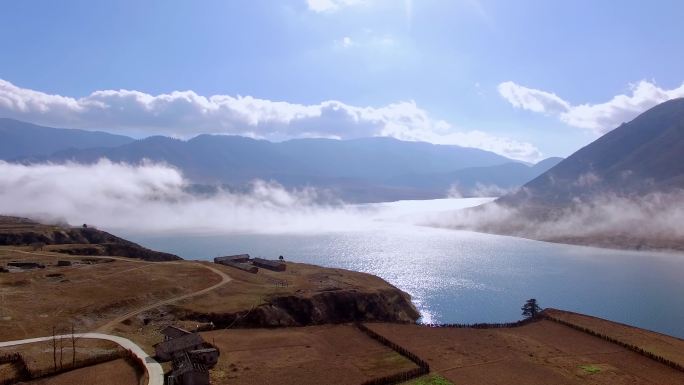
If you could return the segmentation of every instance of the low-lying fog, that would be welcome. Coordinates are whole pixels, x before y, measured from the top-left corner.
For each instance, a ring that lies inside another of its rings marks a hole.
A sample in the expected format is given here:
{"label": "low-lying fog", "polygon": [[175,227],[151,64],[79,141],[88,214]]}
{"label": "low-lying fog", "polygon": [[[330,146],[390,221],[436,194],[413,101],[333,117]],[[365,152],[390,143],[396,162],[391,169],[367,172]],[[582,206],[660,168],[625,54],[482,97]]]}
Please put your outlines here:
{"label": "low-lying fog", "polygon": [[310,233],[335,231],[373,229],[381,222],[418,223],[432,219],[433,213],[473,206],[491,200],[487,198],[451,199],[417,202],[350,205],[329,198],[330,194],[310,188],[288,191],[275,182],[254,181],[247,191],[235,192],[221,190],[211,194],[195,194],[188,192],[189,181],[185,180],[180,171],[168,165],[149,163],[138,165],[120,164],[102,160],[95,164],[54,164],[24,165],[0,162],[0,213],[65,222],[75,225],[86,223],[105,229],[114,231],[121,229],[127,232],[232,233]]}
{"label": "low-lying fog", "polygon": [[95,164],[53,164],[25,165],[0,162],[0,213],[67,222],[76,225],[86,223],[112,231],[121,229],[127,232],[160,233],[306,233],[371,229],[392,224],[415,224],[513,234],[543,239],[558,237],[593,236],[604,234],[627,234],[645,237],[681,239],[684,235],[684,193],[652,194],[636,200],[611,196],[605,196],[564,211],[557,219],[538,222],[524,217],[515,209],[492,204],[483,206],[483,210],[457,210],[489,202],[493,198],[474,198],[358,205],[350,205],[330,198],[332,192],[306,188],[288,191],[276,182],[254,181],[246,191],[234,192],[223,190],[209,194],[194,194],[189,192],[189,183],[177,169],[164,164],[146,163],[136,165],[120,164],[102,160]]}

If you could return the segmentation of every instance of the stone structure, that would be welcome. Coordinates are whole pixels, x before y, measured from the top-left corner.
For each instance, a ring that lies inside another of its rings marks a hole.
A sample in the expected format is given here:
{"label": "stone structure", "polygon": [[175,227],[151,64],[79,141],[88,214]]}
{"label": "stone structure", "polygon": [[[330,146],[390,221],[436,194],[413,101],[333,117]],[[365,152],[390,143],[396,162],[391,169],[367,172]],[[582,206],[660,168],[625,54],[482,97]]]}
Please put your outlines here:
{"label": "stone structure", "polygon": [[254,258],[252,262],[255,266],[269,270],[281,272],[286,270],[286,265],[284,262],[275,260],[268,260],[260,258]]}
{"label": "stone structure", "polygon": [[173,326],[168,326],[161,330],[165,340],[155,346],[156,357],[160,362],[171,361],[173,369],[167,377],[166,385],[209,385],[209,374],[208,369],[214,366],[218,361],[219,351],[206,343],[198,333],[192,333],[181,328]]}

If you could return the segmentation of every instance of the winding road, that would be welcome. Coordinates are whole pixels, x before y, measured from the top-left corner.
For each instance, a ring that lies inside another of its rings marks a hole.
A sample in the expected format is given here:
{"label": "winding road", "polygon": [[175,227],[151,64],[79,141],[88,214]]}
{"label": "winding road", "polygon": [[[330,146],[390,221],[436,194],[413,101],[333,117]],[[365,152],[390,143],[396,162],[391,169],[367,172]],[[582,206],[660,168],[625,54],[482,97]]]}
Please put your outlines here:
{"label": "winding road", "polygon": [[[221,280],[219,283],[198,291],[182,295],[159,301],[134,310],[124,314],[116,318],[101,326],[96,330],[99,332],[103,332],[111,330],[116,325],[129,318],[146,311],[165,305],[204,294],[228,283],[231,279],[227,274],[213,267],[203,264],[198,263],[198,265],[208,269],[221,276]],[[163,263],[179,263],[177,262],[160,262]]]}
{"label": "winding road", "polygon": [[[232,280],[227,274],[209,265],[200,263],[193,263],[209,270],[221,277],[221,281],[213,285],[195,292],[185,294],[159,301],[136,309],[126,313],[116,318],[97,328],[96,332],[86,333],[78,333],[73,335],[75,338],[85,338],[106,340],[114,342],[127,349],[131,350],[145,365],[148,376],[148,385],[164,385],[164,373],[161,365],[136,344],[132,341],[128,339],[114,335],[103,333],[110,330],[119,323],[138,314],[158,307],[204,294],[224,285]],[[60,339],[67,338],[73,338],[71,334],[54,336],[42,337],[11,341],[0,342],[0,347],[6,347],[52,340],[54,338]],[[117,257],[102,256],[97,258],[104,258],[143,263],[153,263],[148,261]],[[41,253],[10,249],[11,251],[27,254],[49,256],[55,256],[52,254]],[[184,264],[193,262],[177,262],[153,262],[155,264]],[[60,255],[60,257],[69,257],[65,256]]]}

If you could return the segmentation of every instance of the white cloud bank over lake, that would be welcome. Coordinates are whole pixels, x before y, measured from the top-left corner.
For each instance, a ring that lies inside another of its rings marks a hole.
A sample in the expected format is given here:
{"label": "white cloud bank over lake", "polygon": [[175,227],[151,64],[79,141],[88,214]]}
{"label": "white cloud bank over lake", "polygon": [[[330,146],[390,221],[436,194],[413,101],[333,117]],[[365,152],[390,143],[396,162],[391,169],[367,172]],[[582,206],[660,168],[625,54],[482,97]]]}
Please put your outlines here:
{"label": "white cloud bank over lake", "polygon": [[[347,205],[329,198],[324,192],[313,189],[287,190],[276,183],[256,180],[247,191],[234,192],[221,190],[212,193],[194,194],[187,191],[188,183],[177,169],[161,164],[146,163],[139,165],[120,164],[102,160],[95,164],[47,164],[25,165],[0,162],[0,214],[24,216],[52,221],[61,221],[76,225],[86,223],[106,230],[147,233],[194,233],[205,234],[228,233],[309,233],[368,230],[394,223],[413,223],[424,219],[425,204],[390,204]],[[436,212],[480,203],[482,200],[473,199],[460,202],[429,202],[427,212]]]}
{"label": "white cloud bank over lake", "polygon": [[276,183],[255,180],[248,190],[238,192],[223,190],[200,194],[188,192],[188,183],[177,169],[163,164],[145,163],[138,165],[121,164],[103,160],[95,164],[47,164],[25,165],[0,162],[0,214],[24,216],[79,225],[84,223],[115,232],[137,233],[196,234],[255,233],[259,234],[316,233],[347,231],[371,231],[393,227],[405,231],[415,225],[442,227],[508,234],[539,239],[558,239],[574,237],[622,235],[673,240],[684,238],[684,192],[654,193],[638,198],[621,197],[607,194],[566,209],[549,219],[535,220],[519,210],[494,203],[472,210],[461,209],[491,202],[492,198],[447,199],[424,201],[404,201],[378,204],[348,205],[330,198],[325,192],[313,189],[287,190]]}

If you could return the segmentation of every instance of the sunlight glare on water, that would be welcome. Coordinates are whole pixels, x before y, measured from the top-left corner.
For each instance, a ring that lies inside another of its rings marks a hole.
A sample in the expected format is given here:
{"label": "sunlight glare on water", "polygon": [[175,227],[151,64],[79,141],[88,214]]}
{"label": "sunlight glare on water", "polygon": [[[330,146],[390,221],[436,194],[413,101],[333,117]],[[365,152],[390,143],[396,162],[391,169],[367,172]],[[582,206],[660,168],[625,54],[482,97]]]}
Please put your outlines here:
{"label": "sunlight glare on water", "polygon": [[190,235],[185,237],[133,234],[127,236],[149,247],[175,253],[187,258],[210,259],[215,256],[242,253],[273,258],[283,254],[288,260],[361,271],[377,275],[410,294],[424,322],[503,322],[520,319],[520,307],[526,299],[534,297],[544,306],[576,311],[684,337],[684,281],[680,279],[684,271],[684,257],[676,255],[608,250],[546,243],[510,237],[426,227],[416,225],[424,214],[456,209],[488,201],[487,199],[473,200],[448,199],[432,201],[408,201],[374,205],[369,218],[373,224],[370,229],[327,232],[324,228],[312,234],[231,234],[204,236]]}

